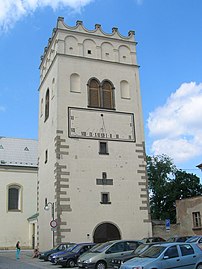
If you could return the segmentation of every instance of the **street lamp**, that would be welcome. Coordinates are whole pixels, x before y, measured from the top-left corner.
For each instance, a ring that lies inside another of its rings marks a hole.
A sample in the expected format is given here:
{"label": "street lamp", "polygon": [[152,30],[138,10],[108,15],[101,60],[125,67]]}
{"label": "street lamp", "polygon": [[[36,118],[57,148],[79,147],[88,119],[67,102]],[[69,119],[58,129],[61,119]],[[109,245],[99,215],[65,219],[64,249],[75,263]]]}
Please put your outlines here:
{"label": "street lamp", "polygon": [[[47,198],[45,198],[45,203],[44,210],[48,211],[50,208],[51,205],[51,209],[52,221],[55,221],[54,216],[54,202],[49,202],[48,203]],[[52,234],[53,242],[53,249],[54,247],[54,228],[52,228],[53,236]]]}

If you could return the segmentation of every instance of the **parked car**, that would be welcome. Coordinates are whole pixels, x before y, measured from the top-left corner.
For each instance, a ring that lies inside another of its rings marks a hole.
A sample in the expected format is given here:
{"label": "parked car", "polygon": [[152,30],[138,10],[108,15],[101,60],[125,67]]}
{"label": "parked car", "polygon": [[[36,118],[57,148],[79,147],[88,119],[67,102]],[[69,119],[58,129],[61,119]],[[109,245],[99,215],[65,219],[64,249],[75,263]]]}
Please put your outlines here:
{"label": "parked car", "polygon": [[98,245],[92,248],[89,252],[85,253],[79,257],[77,263],[80,268],[99,269],[106,269],[110,260],[120,255],[126,255],[130,253],[135,249],[137,248],[137,243],[138,245],[140,241],[136,240],[117,240],[113,241],[109,241]]}
{"label": "parked car", "polygon": [[185,242],[192,236],[174,236],[169,238],[165,241],[170,242]]}
{"label": "parked car", "polygon": [[152,268],[159,269],[169,269],[174,268],[179,269],[177,268],[184,269],[202,269],[202,251],[199,245],[195,244],[181,243],[176,242],[173,243],[156,244],[152,246],[137,257],[125,262],[121,265],[120,269],[154,269]]}
{"label": "parked car", "polygon": [[148,238],[144,238],[141,240],[143,243],[147,243],[160,242],[166,241],[166,240],[160,237],[146,237]]}
{"label": "parked car", "polygon": [[188,243],[200,243],[201,245],[202,241],[202,235],[198,235],[200,236],[192,236],[188,239],[185,241]]}
{"label": "parked car", "polygon": [[49,256],[53,253],[59,252],[60,251],[65,250],[74,245],[75,245],[75,243],[71,243],[67,242],[68,243],[62,243],[56,246],[56,247],[49,250],[48,251],[40,252],[38,257],[40,258],[38,259],[44,259],[42,260],[48,261]]}
{"label": "parked car", "polygon": [[60,255],[62,255],[72,251],[77,245],[78,244],[74,244],[74,245],[64,250],[52,253],[53,254],[49,255],[48,260],[53,263],[55,264],[55,258],[59,256]]}
{"label": "parked car", "polygon": [[137,257],[146,250],[155,244],[157,244],[154,242],[152,243],[143,243],[138,246],[133,252],[123,256],[121,255],[113,259],[109,262],[109,267],[115,269],[121,268],[119,267],[125,262],[135,257]]}
{"label": "parked car", "polygon": [[77,261],[80,255],[88,251],[94,246],[97,244],[93,243],[82,243],[77,245],[76,246],[76,247],[71,250],[71,251],[64,254],[58,255],[57,256],[55,259],[55,264],[63,265],[61,266],[63,267],[71,267],[71,268],[76,266],[77,265]]}

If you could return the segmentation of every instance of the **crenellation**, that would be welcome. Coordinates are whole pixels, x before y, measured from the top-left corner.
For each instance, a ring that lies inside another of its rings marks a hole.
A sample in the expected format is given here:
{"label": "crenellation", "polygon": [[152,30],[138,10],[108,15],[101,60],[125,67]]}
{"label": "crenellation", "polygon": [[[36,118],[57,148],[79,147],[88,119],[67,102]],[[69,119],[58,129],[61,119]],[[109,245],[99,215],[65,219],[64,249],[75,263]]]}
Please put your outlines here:
{"label": "crenellation", "polygon": [[[44,60],[49,57],[51,60],[49,66],[49,68],[57,52],[58,53],[68,55],[70,54],[75,56],[92,58],[109,61],[125,63],[126,64],[132,64],[137,65],[136,61],[135,48],[136,43],[134,39],[135,32],[130,30],[127,37],[120,34],[117,27],[112,27],[112,33],[110,34],[104,32],[100,24],[95,24],[95,30],[89,30],[85,28],[82,21],[77,21],[75,26],[72,27],[65,24],[63,17],[58,17],[57,27],[53,29],[52,37],[48,39],[48,45],[44,48],[44,53],[41,57],[41,63],[40,68],[43,69],[45,63]],[[119,58],[116,53],[105,52],[100,52],[100,48],[101,44],[105,42],[106,38],[111,41],[107,41],[114,49],[118,49]],[[122,52],[120,51],[119,44],[120,41],[125,43],[129,51],[125,53],[128,55],[122,55]],[[89,51],[93,49],[90,45],[89,49],[85,48],[87,38],[91,43],[95,41],[95,48],[92,53],[87,53],[86,50]],[[71,38],[73,31],[78,33],[79,40],[75,40],[77,41],[72,43]],[[41,78],[44,78],[49,69],[47,67],[46,72],[41,72]],[[54,50],[55,54],[52,58],[50,55]],[[57,49],[55,46],[58,42]],[[101,39],[103,41],[100,43]]]}

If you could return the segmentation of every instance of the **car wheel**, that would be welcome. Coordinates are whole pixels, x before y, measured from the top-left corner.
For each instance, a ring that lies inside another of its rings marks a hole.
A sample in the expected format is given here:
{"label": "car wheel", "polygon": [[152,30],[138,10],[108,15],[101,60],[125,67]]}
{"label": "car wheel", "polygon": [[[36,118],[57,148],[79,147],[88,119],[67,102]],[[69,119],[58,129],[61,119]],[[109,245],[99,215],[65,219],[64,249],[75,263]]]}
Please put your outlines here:
{"label": "car wheel", "polygon": [[106,263],[102,261],[98,262],[96,265],[96,269],[106,269]]}
{"label": "car wheel", "polygon": [[202,264],[200,264],[195,268],[198,269],[202,269]]}
{"label": "car wheel", "polygon": [[73,268],[74,266],[75,268],[75,263],[73,259],[71,259],[67,261],[67,267]]}

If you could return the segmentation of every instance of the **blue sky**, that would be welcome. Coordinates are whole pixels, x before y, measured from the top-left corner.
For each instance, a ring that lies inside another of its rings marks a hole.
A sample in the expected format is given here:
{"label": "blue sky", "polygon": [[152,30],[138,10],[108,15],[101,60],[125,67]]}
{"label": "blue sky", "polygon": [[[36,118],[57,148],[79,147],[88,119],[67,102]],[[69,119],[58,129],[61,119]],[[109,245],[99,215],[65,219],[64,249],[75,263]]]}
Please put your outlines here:
{"label": "blue sky", "polygon": [[202,162],[202,32],[202,0],[87,0],[0,0],[0,123],[0,136],[38,139],[38,102],[39,70],[40,58],[59,16],[64,17],[65,23],[70,26],[74,26],[77,20],[82,20],[86,29],[94,29],[95,24],[101,24],[104,31],[111,34],[112,27],[118,27],[121,34],[127,36],[129,30],[136,30],[135,38],[138,43],[137,48],[137,57],[140,68],[140,78],[145,130],[146,150],[148,155],[166,154],[172,158],[177,167],[196,174],[201,178],[202,172],[194,166]]}

